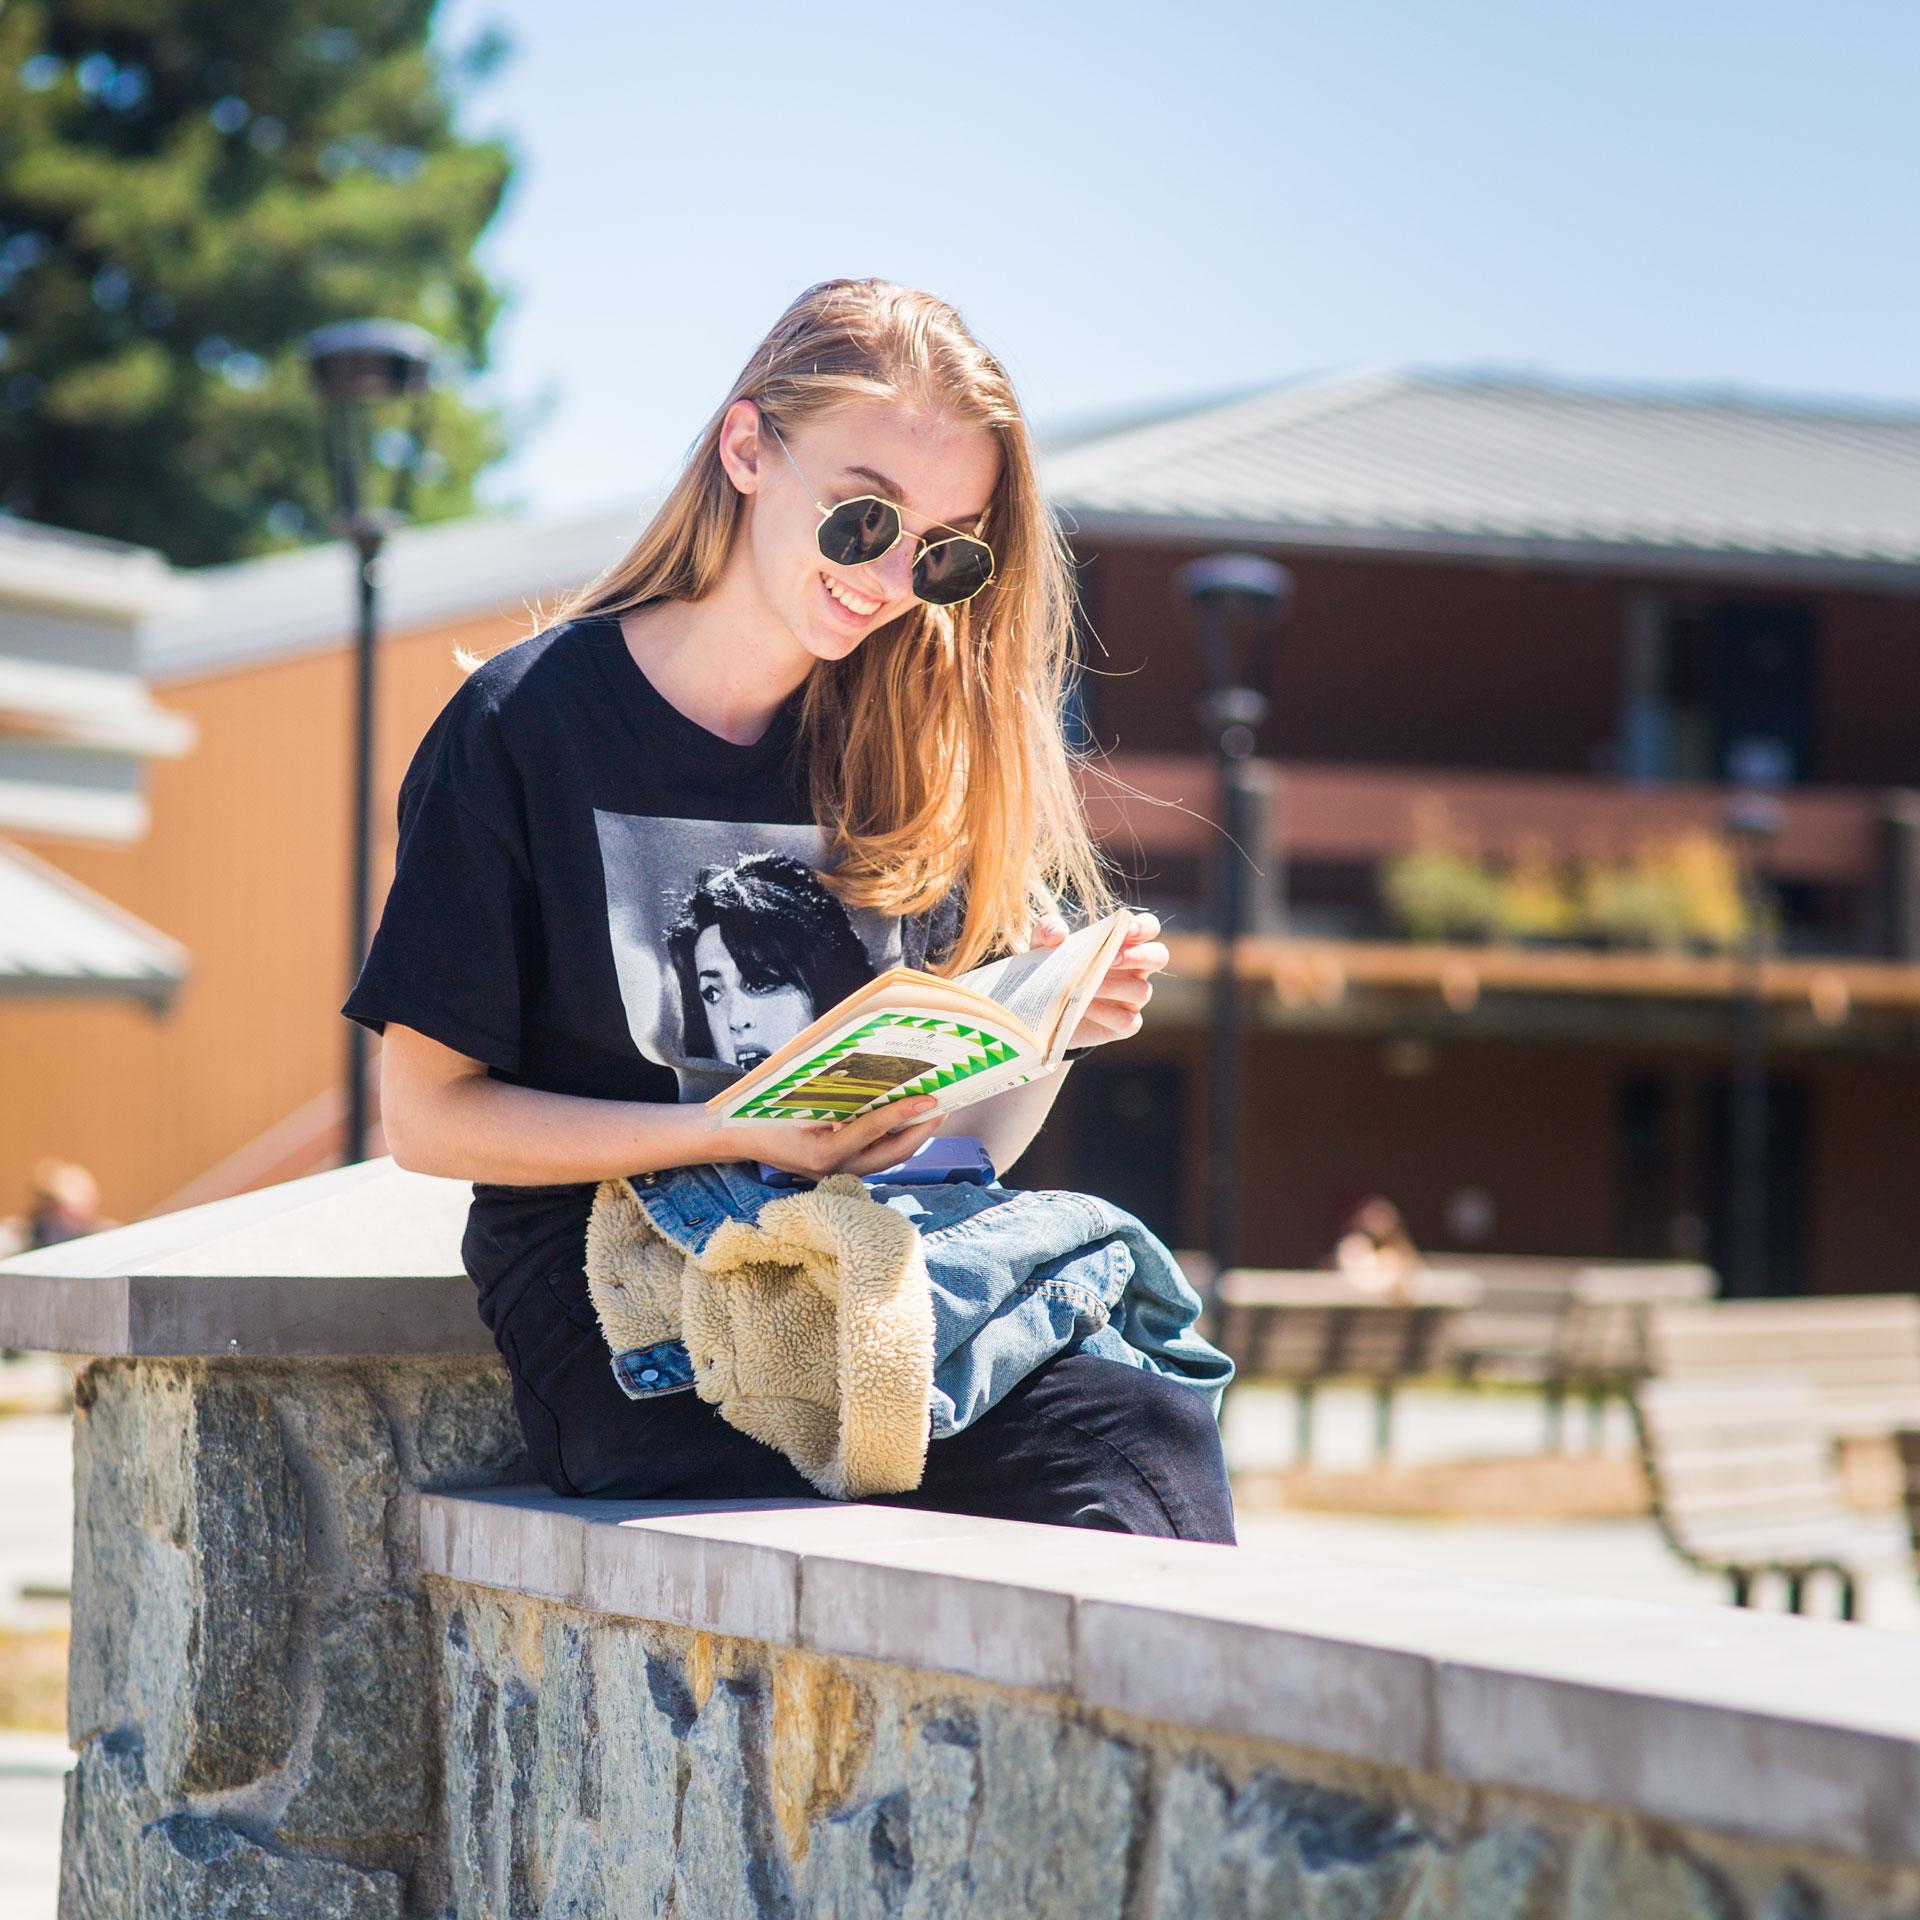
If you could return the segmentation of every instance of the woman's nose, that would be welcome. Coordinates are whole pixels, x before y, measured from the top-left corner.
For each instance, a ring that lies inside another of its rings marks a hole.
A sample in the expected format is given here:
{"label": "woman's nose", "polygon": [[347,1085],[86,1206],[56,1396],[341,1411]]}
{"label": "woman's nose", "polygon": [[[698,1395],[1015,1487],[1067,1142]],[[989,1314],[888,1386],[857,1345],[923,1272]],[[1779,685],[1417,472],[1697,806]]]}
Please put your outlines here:
{"label": "woman's nose", "polygon": [[905,597],[911,592],[911,574],[920,543],[910,534],[904,533],[889,551],[877,560],[868,564],[864,570],[874,580],[874,590],[891,599]]}

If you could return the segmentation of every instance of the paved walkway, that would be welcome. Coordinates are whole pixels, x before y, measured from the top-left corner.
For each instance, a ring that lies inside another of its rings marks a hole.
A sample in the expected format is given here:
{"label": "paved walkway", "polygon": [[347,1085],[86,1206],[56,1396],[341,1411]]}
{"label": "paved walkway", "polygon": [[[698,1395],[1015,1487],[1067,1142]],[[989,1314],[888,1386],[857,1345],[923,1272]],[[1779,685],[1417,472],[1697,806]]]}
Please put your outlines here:
{"label": "paved walkway", "polygon": [[63,1776],[70,1757],[60,1736],[0,1732],[0,1911],[11,1920],[56,1920],[60,1830],[64,1796]]}
{"label": "paved walkway", "polygon": [[0,1629],[21,1629],[60,1624],[67,1616],[65,1596],[70,1582],[72,1517],[70,1420],[65,1416],[25,1415],[0,1419],[0,1513],[6,1516],[0,1531]]}

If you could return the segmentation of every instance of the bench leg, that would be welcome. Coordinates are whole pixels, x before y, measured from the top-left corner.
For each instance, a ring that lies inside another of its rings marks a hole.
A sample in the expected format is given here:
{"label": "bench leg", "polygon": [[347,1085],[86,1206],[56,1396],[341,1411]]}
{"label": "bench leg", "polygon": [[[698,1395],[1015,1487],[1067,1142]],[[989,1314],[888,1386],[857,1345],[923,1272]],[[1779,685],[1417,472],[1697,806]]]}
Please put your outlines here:
{"label": "bench leg", "polygon": [[1384,1383],[1376,1387],[1375,1428],[1376,1463],[1386,1460],[1390,1452],[1394,1389],[1392,1385]]}
{"label": "bench leg", "polygon": [[1840,1573],[1840,1620],[1851,1622],[1858,1619],[1856,1579],[1851,1572],[1843,1569]]}
{"label": "bench leg", "polygon": [[1303,1384],[1295,1388],[1296,1434],[1296,1464],[1304,1466],[1311,1463],[1313,1416],[1313,1389],[1311,1385]]}
{"label": "bench leg", "polygon": [[1793,1614],[1800,1614],[1803,1610],[1805,1579],[1805,1573],[1798,1571],[1794,1571],[1787,1574],[1787,1610]]}
{"label": "bench leg", "polygon": [[1751,1572],[1744,1568],[1729,1568],[1728,1572],[1732,1602],[1737,1607],[1747,1607],[1751,1605]]}
{"label": "bench leg", "polygon": [[1550,1382],[1544,1389],[1546,1417],[1545,1451],[1556,1453],[1562,1450],[1564,1441],[1564,1394],[1559,1382]]}

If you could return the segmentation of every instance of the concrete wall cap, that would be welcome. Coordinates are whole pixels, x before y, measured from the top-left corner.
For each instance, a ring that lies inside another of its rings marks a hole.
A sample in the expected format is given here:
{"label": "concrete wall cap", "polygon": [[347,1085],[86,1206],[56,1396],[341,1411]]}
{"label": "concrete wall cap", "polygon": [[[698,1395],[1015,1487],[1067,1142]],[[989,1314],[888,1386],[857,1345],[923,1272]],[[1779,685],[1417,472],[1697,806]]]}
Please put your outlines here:
{"label": "concrete wall cap", "polygon": [[0,1259],[0,1345],[27,1350],[144,1357],[205,1355],[314,1356],[490,1352],[491,1340],[478,1315],[459,1249],[472,1189],[468,1183],[407,1172],[382,1157]]}

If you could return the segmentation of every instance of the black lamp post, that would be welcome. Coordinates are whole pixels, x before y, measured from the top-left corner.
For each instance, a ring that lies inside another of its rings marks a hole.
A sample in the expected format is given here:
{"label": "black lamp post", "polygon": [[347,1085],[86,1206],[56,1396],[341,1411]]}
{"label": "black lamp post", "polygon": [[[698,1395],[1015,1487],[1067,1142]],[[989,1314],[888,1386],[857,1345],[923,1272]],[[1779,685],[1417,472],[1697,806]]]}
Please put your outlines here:
{"label": "black lamp post", "polygon": [[1241,1005],[1234,951],[1246,925],[1245,863],[1258,856],[1263,807],[1247,765],[1256,743],[1256,730],[1268,717],[1277,645],[1292,603],[1293,581],[1286,567],[1254,554],[1220,554],[1188,562],[1175,572],[1175,592],[1199,640],[1204,682],[1199,714],[1211,740],[1218,774],[1219,812],[1223,832],[1213,878],[1213,913],[1217,952],[1210,1021],[1212,1058],[1208,1172],[1208,1245],[1216,1277],[1232,1263],[1235,1250],[1236,1191],[1241,1074]]}
{"label": "black lamp post", "polygon": [[[326,448],[336,508],[335,529],[355,548],[358,595],[354,794],[351,819],[352,877],[349,985],[358,977],[368,943],[369,847],[378,558],[387,532],[406,518],[425,440],[431,371],[440,343],[422,329],[402,323],[363,319],[314,330],[305,342],[311,376],[323,403]],[[363,1157],[366,1132],[365,1028],[348,1022],[347,1113],[342,1159],[349,1164]]]}
{"label": "black lamp post", "polygon": [[1768,1106],[1766,1076],[1766,1018],[1762,970],[1765,955],[1767,893],[1761,870],[1765,852],[1781,828],[1782,810],[1778,799],[1764,791],[1737,792],[1726,808],[1723,824],[1736,845],[1746,930],[1743,977],[1735,1002],[1733,1070],[1730,1082],[1731,1212],[1727,1293],[1754,1298],[1770,1293],[1767,1215]]}

